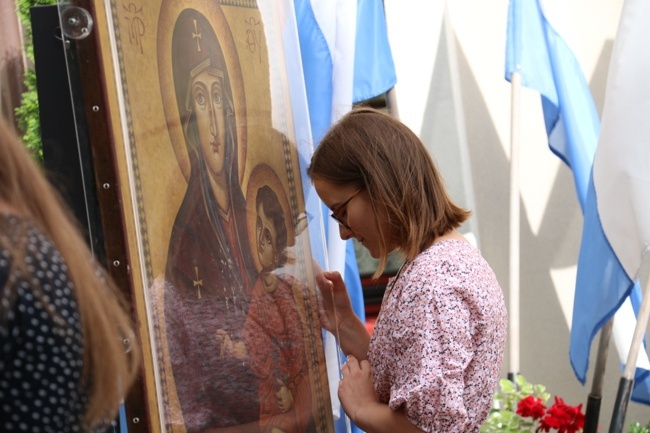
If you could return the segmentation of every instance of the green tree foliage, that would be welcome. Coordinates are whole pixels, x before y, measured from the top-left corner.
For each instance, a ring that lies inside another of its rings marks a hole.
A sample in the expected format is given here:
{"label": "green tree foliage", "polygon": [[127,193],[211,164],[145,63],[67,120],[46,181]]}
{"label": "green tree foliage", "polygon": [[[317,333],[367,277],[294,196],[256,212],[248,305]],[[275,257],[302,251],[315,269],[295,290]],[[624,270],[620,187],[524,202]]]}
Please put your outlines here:
{"label": "green tree foliage", "polygon": [[650,433],[650,421],[648,421],[648,423],[644,426],[637,422],[634,423],[629,426],[629,433]]}
{"label": "green tree foliage", "polygon": [[[18,124],[23,134],[23,140],[25,144],[39,160],[42,160],[42,148],[40,128],[39,107],[36,86],[36,76],[34,71],[30,69],[26,71],[24,81],[26,89],[22,96],[21,106],[17,108],[15,112]],[[56,0],[17,0],[17,7],[18,15],[25,29],[24,40],[24,49],[27,57],[32,65],[34,61],[34,56],[30,15],[30,8],[33,6],[56,4]]]}

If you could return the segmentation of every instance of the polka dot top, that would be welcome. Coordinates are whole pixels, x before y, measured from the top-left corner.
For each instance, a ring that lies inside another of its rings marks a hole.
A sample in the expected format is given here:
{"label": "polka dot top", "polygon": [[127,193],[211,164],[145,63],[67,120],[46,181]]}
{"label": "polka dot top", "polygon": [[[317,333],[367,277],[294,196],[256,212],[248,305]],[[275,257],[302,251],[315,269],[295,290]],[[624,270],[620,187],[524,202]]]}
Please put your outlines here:
{"label": "polka dot top", "polygon": [[[82,367],[83,341],[79,315],[72,283],[68,280],[67,269],[62,257],[47,237],[28,220],[11,214],[0,214],[0,432],[82,432],[81,423],[86,405],[86,397],[79,390]],[[18,246],[20,253],[24,254],[24,270],[20,270],[6,245]]]}
{"label": "polka dot top", "polygon": [[426,432],[477,432],[488,414],[499,377],[504,350],[507,326],[507,315],[502,291],[491,269],[478,250],[468,242],[456,240],[444,240],[435,244],[404,265],[397,276],[389,282],[371,338],[368,357],[373,369],[373,377],[378,399],[395,410],[402,408],[410,421]]}

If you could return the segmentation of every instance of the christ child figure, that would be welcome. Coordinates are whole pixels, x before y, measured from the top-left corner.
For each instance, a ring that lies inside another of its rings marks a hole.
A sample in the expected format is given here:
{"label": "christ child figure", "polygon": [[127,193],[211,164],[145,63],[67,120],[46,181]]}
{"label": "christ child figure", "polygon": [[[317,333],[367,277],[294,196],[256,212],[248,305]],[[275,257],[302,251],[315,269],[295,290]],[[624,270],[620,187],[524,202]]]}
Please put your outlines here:
{"label": "christ child figure", "polygon": [[223,342],[223,350],[248,361],[253,371],[259,377],[260,428],[263,433],[303,433],[315,431],[311,407],[311,396],[308,367],[305,354],[302,321],[294,295],[294,290],[304,289],[300,282],[285,273],[277,272],[288,262],[287,245],[287,229],[284,213],[276,194],[269,186],[261,186],[256,195],[256,238],[257,256],[261,269],[252,291],[248,314],[243,332],[243,341],[233,341],[223,331],[216,336]]}

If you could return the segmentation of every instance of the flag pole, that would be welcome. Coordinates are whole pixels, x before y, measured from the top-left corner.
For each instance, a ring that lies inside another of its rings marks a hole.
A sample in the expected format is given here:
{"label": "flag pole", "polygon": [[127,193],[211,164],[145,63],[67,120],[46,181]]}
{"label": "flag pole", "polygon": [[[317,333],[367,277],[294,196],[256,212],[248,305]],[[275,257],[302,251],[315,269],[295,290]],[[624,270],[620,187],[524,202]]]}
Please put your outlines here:
{"label": "flag pole", "polygon": [[600,410],[602,398],[602,392],[608,352],[613,326],[613,317],[601,328],[598,351],[592,385],[591,391],[588,397],[585,416],[584,433],[597,433]]}
{"label": "flag pole", "polygon": [[628,405],[634,383],[634,378],[639,351],[643,341],[650,314],[650,275],[648,275],[644,289],[641,306],[638,314],[637,321],[634,332],[624,371],[619,383],[619,387],[610,426],[609,433],[621,433],[623,430],[623,426]]}
{"label": "flag pole", "polygon": [[[508,379],[514,382],[516,376],[519,372],[519,350],[520,298],[519,294],[520,272],[520,202],[519,179],[519,152],[520,130],[520,100],[521,78],[520,72],[513,72],[511,76],[511,144],[510,167],[510,197],[509,254],[509,300],[508,305],[509,313],[509,362]],[[521,68],[517,64],[517,69]]]}

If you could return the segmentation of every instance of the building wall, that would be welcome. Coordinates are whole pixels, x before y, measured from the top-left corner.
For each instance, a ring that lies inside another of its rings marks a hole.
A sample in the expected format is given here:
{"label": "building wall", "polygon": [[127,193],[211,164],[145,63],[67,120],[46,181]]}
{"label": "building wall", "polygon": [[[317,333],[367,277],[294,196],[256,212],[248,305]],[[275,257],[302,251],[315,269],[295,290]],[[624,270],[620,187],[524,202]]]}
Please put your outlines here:
{"label": "building wall", "polygon": [[[494,269],[507,297],[509,288],[509,219],[511,96],[510,84],[504,79],[505,52],[508,0],[497,0],[409,1],[408,12],[400,0],[385,0],[389,36],[396,62],[398,83],[395,89],[400,117],[421,136],[436,158],[455,198],[473,209],[477,243]],[[594,340],[587,384],[582,386],[574,375],[568,358],[569,334],[578,255],[583,220],[570,170],[548,148],[539,94],[522,88],[521,101],[520,193],[521,197],[520,248],[520,372],[531,382],[545,384],[550,393],[561,396],[569,404],[585,403],[591,389],[598,338]],[[566,0],[567,16],[574,30],[572,41],[600,113],[602,109],[609,61],[623,0]],[[612,343],[609,350],[600,421],[601,429],[608,428],[621,374],[618,357]],[[650,420],[650,407],[631,402],[627,412],[626,425],[634,421],[646,423]],[[450,159],[447,154],[451,147],[465,149],[466,155]],[[503,367],[503,377],[510,370],[508,352]],[[463,173],[469,171],[469,186]]]}
{"label": "building wall", "polygon": [[24,88],[23,84],[24,62],[20,24],[17,16],[15,12],[15,6],[14,2],[4,1],[0,3],[0,116],[11,121],[14,121],[14,110],[20,105],[21,95]]}

